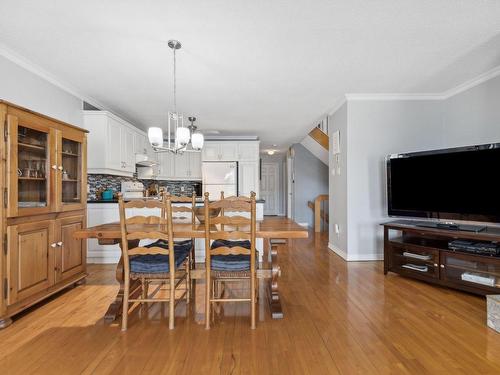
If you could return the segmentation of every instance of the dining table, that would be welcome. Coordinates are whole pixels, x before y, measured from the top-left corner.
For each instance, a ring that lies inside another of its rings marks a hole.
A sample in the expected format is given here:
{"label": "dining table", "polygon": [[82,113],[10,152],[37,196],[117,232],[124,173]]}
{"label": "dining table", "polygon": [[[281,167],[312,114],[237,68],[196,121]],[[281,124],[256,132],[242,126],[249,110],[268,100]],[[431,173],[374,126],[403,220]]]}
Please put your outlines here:
{"label": "dining table", "polygon": [[[270,310],[273,319],[283,319],[283,312],[278,283],[281,272],[279,263],[278,250],[282,247],[277,243],[282,243],[290,245],[290,241],[294,239],[303,239],[308,237],[308,229],[290,219],[279,217],[281,218],[265,218],[256,222],[256,238],[263,238],[263,260],[257,271],[257,278],[267,280],[267,291]],[[100,245],[108,245],[121,244],[120,222],[111,222],[83,229],[76,231],[74,235],[76,239],[97,239]],[[119,291],[104,316],[105,321],[112,322],[119,318],[122,312],[124,288],[124,278],[123,257],[121,257],[117,265],[116,274],[116,279],[120,285]],[[181,219],[172,221],[174,239],[188,238],[197,239],[205,239],[205,224],[198,222],[194,224]],[[162,224],[135,224],[127,226],[130,231],[157,232],[167,232],[166,226]],[[191,276],[193,280],[205,279],[205,269],[199,266],[191,270]],[[131,296],[138,296],[141,292],[141,284],[136,280],[131,282]],[[211,225],[210,232],[221,230],[220,225]],[[233,230],[245,231],[250,229],[240,225]],[[138,242],[129,241],[129,248],[137,246]],[[232,226],[224,225],[224,231],[230,231]]]}

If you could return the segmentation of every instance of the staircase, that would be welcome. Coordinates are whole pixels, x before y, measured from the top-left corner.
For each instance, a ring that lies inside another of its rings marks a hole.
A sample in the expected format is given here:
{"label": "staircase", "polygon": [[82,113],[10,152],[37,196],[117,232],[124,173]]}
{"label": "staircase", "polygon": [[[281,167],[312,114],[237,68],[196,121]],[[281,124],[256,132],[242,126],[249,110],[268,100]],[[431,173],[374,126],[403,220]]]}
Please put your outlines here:
{"label": "staircase", "polygon": [[328,123],[328,117],[327,117],[310,131],[306,137],[301,141],[301,144],[325,164],[328,165],[329,163],[329,156],[328,152],[329,148]]}
{"label": "staircase", "polygon": [[321,223],[324,223],[323,227],[326,231],[328,230],[329,216],[326,211],[326,207],[329,197],[325,193],[324,195],[320,195],[315,198],[314,202],[308,201],[308,205],[314,212],[314,232],[321,232],[321,227],[322,229]]}

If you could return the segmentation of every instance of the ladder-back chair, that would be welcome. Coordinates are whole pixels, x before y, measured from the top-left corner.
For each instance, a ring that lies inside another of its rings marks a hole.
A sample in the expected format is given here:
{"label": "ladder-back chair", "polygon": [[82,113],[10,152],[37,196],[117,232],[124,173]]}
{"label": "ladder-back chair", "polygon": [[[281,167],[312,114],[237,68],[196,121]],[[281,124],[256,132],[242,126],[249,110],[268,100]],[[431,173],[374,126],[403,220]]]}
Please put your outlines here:
{"label": "ladder-back chair", "polygon": [[[181,196],[171,195],[170,198],[172,204],[178,203],[185,204],[181,206],[173,205],[172,206],[173,219],[183,219],[191,221],[192,225],[196,225],[196,217],[195,213],[196,203],[196,194],[194,191],[191,196]],[[188,247],[190,247],[189,260],[189,264],[191,269],[195,269],[195,238],[190,239],[181,241],[182,242],[176,244]],[[177,213],[183,213],[187,216],[179,216],[174,214]]]}
{"label": "ladder-back chair", "polygon": [[[205,232],[206,266],[206,329],[210,328],[210,317],[212,304],[221,302],[250,302],[251,308],[251,329],[256,327],[256,261],[256,208],[255,193],[251,192],[251,197],[224,197],[222,192],[220,200],[210,203],[209,194],[205,192]],[[216,286],[219,281],[239,281],[242,280],[250,280],[250,296],[246,298],[224,298],[214,292]],[[220,209],[221,215],[211,218],[209,214],[210,209]],[[238,215],[237,212],[248,212],[250,217]],[[236,212],[235,216],[226,216],[228,212]]]}
{"label": "ladder-back chair", "polygon": [[[124,290],[122,324],[122,331],[127,330],[129,303],[169,302],[169,328],[174,329],[174,315],[176,302],[185,297],[188,304],[190,296],[190,271],[188,262],[189,252],[181,246],[175,246],[173,234],[172,215],[172,208],[169,196],[165,194],[160,200],[142,199],[125,202],[119,193],[119,201],[121,236],[121,244],[124,268]],[[160,216],[142,216],[138,215],[127,217],[126,212],[129,209],[137,210],[142,209],[160,209]],[[135,298],[130,298],[130,280],[140,280],[142,287],[142,296]],[[169,285],[169,298],[153,298],[165,283]],[[185,288],[183,293],[176,298],[175,293],[184,279]],[[149,283],[160,284],[154,292],[149,294]],[[156,242],[144,246],[140,244],[141,240],[156,240]]]}

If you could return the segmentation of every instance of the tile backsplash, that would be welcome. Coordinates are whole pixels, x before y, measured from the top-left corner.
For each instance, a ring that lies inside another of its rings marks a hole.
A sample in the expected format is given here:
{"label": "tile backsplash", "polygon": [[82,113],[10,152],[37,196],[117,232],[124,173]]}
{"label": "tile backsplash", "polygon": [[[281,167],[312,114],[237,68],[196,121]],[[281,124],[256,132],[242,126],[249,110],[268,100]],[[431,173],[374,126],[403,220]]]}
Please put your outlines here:
{"label": "tile backsplash", "polygon": [[121,181],[139,181],[143,183],[146,189],[151,183],[157,183],[159,187],[163,187],[167,189],[167,191],[175,195],[191,195],[193,191],[201,191],[201,182],[197,181],[188,181],[148,180],[143,180],[132,177],[125,177],[102,174],[88,174],[87,183],[88,181],[88,199],[93,200],[98,199],[98,192],[109,188],[115,192],[120,192],[121,188]]}

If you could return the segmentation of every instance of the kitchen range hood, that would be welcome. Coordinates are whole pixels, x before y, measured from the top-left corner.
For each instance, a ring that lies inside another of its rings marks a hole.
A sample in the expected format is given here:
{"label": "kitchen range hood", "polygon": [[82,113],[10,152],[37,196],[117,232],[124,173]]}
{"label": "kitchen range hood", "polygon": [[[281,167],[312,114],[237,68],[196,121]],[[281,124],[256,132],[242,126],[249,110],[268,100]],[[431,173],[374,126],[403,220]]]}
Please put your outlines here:
{"label": "kitchen range hood", "polygon": [[136,164],[137,166],[146,167],[151,167],[157,165],[157,162],[151,159],[148,155],[144,154],[136,154]]}

